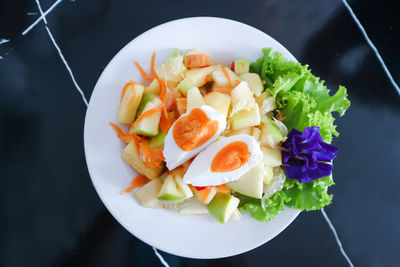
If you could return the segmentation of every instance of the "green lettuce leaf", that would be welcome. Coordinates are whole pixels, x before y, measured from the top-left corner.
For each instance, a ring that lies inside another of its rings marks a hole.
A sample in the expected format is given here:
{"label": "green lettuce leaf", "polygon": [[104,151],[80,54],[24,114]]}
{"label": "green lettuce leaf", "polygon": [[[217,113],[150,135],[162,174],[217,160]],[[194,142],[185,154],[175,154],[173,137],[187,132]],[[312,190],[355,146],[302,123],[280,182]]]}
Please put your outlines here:
{"label": "green lettuce leaf", "polygon": [[286,205],[293,208],[303,210],[315,210],[320,209],[327,205],[331,203],[333,195],[327,193],[327,191],[329,186],[334,184],[332,176],[319,179],[306,183],[300,183],[296,180],[292,179],[286,179],[283,190],[288,197],[289,197],[289,201],[286,201]]}
{"label": "green lettuce leaf", "polygon": [[290,199],[282,189],[281,191],[277,192],[269,198],[265,200],[266,209],[264,210],[261,205],[261,200],[249,197],[236,193],[234,195],[240,199],[239,209],[244,212],[249,212],[252,217],[257,220],[262,222],[266,222],[271,220],[281,211],[285,209],[285,203],[290,201]]}
{"label": "green lettuce leaf", "polygon": [[[330,90],[324,85],[325,81],[313,75],[307,65],[305,65],[285,59],[281,53],[273,52],[271,48],[262,49],[263,56],[258,59],[250,65],[250,71],[259,74],[264,83],[264,87],[275,99],[279,109],[283,110],[284,118],[283,122],[290,132],[293,128],[303,132],[306,127],[316,126],[320,127],[320,133],[324,141],[328,143],[332,143],[332,137],[339,135],[334,124],[335,119],[332,115],[332,112],[337,112],[339,116],[343,116],[350,105],[345,87],[340,86],[334,95],[330,95]],[[270,205],[273,207],[271,212],[266,212],[261,209],[261,203],[258,207],[254,201],[245,201],[242,205],[242,210],[248,211],[257,219],[270,218],[271,215],[276,214],[281,199],[289,206],[297,209],[306,210],[312,210],[319,209],[332,202],[332,196],[327,191],[329,186],[333,184],[332,177],[326,177],[310,182],[301,184],[297,180],[287,179],[283,189],[284,195],[279,194],[278,201],[272,197]]]}

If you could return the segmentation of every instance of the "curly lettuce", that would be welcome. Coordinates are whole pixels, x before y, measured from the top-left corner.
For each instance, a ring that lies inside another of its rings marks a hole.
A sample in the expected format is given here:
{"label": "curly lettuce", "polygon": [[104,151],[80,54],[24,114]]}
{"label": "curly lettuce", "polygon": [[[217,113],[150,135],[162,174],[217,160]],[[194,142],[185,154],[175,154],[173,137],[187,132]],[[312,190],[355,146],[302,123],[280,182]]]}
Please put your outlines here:
{"label": "curly lettuce", "polygon": [[[287,126],[289,131],[294,128],[302,132],[307,127],[320,126],[320,133],[324,142],[331,143],[333,136],[338,136],[332,113],[336,112],[342,117],[350,105],[345,87],[340,86],[334,95],[330,95],[330,90],[324,85],[325,81],[313,75],[307,65],[302,65],[296,62],[287,60],[278,52],[273,52],[271,48],[263,48],[263,56],[250,64],[250,72],[259,74],[264,83],[264,89],[274,96],[279,109],[283,111],[284,117],[283,123]],[[260,221],[269,221],[287,206],[302,210],[313,210],[320,209],[332,202],[332,195],[328,193],[328,187],[334,184],[332,175],[306,183],[300,183],[296,180],[286,179],[283,189],[266,200],[266,209],[262,209],[261,200],[239,195],[240,209],[249,212],[252,217]]]}

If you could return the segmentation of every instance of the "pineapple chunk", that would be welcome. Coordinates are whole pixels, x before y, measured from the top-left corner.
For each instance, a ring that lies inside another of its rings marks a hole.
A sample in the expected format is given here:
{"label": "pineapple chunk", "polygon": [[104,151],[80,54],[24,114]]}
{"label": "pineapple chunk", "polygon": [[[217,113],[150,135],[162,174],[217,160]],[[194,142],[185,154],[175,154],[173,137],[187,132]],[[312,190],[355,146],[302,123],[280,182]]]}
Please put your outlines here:
{"label": "pineapple chunk", "polygon": [[188,91],[187,98],[187,111],[189,111],[193,108],[195,107],[199,107],[205,104],[204,100],[198,88],[197,87],[193,87]]}
{"label": "pineapple chunk", "polygon": [[213,65],[212,66],[201,68],[186,70],[184,74],[186,79],[190,81],[192,85],[196,87],[200,87],[202,86],[210,80],[211,73],[218,68],[219,68],[219,66]]}
{"label": "pineapple chunk", "polygon": [[183,74],[186,69],[185,65],[183,63],[183,56],[179,55],[177,56],[168,58],[166,62],[163,64],[158,65],[155,67],[155,71],[157,75],[160,78],[166,81],[178,82],[179,81],[183,78]]}
{"label": "pineapple chunk", "polygon": [[123,151],[122,154],[122,159],[134,168],[135,170],[144,175],[150,179],[156,179],[160,174],[163,169],[164,168],[149,168],[145,166],[143,162],[140,158],[140,153],[137,148],[134,142],[135,141],[131,141],[126,147]]}
{"label": "pineapple chunk", "polygon": [[226,116],[228,113],[230,105],[230,100],[231,102],[230,96],[227,95],[219,92],[213,92],[209,94],[208,93],[205,97],[204,95],[204,100],[205,104],[210,106],[214,108],[222,113]]}
{"label": "pineapple chunk", "polygon": [[251,135],[251,127],[245,127],[247,128],[243,128],[238,130],[231,131],[226,134],[227,137],[240,134],[244,134]]}
{"label": "pineapple chunk", "polygon": [[162,186],[162,180],[158,178],[151,181],[143,186],[133,193],[135,197],[141,204],[143,206],[147,208],[162,208],[162,204],[157,198],[158,195]]}
{"label": "pineapple chunk", "polygon": [[154,79],[148,86],[144,88],[144,94],[158,94],[158,96],[161,92],[161,87],[157,79]]}
{"label": "pineapple chunk", "polygon": [[231,100],[233,108],[232,109],[232,114],[242,110],[249,110],[256,106],[258,107],[253,96],[253,92],[250,89],[247,83],[243,81],[244,82],[241,82],[232,90],[231,95]]}
{"label": "pineapple chunk", "polygon": [[258,141],[260,140],[261,132],[261,130],[260,129],[256,127],[252,127],[251,130],[251,135]]}
{"label": "pineapple chunk", "polygon": [[231,128],[232,130],[236,130],[248,127],[261,125],[260,124],[260,117],[258,105],[255,105],[253,109],[247,110],[242,110],[233,114],[231,118]]}
{"label": "pineapple chunk", "polygon": [[264,90],[262,82],[259,75],[255,73],[247,73],[240,75],[240,77],[242,80],[247,82],[250,88],[257,97],[259,97]]}
{"label": "pineapple chunk", "polygon": [[221,67],[225,69],[229,76],[231,83],[230,85],[229,82],[229,81],[222,70],[220,69],[218,69],[212,72],[212,79],[215,83],[215,86],[218,87],[223,88],[227,88],[233,86],[239,81],[240,81],[240,78],[228,68],[226,67]]}
{"label": "pineapple chunk", "polygon": [[144,88],[142,85],[135,83],[125,85],[127,86],[124,91],[123,94],[121,103],[119,107],[118,114],[118,123],[131,124],[136,116],[136,112],[140,103],[143,94]]}
{"label": "pineapple chunk", "polygon": [[263,146],[261,146],[261,150],[263,154],[263,158],[265,165],[272,167],[277,167],[281,165],[282,165],[282,155],[280,150],[276,150],[272,148]]}
{"label": "pineapple chunk", "polygon": [[246,58],[238,58],[237,60],[236,58],[233,64],[234,64],[234,70],[235,74],[239,75],[244,74],[249,72],[249,68],[250,64],[249,60]]}

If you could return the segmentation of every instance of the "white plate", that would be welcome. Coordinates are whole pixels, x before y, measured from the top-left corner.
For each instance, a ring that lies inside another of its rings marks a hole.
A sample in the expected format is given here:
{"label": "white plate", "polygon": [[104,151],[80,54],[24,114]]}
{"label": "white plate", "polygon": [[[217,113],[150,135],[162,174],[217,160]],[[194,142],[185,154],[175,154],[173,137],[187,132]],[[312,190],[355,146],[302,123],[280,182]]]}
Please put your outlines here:
{"label": "white plate", "polygon": [[130,181],[136,176],[136,172],[120,158],[124,145],[118,138],[108,123],[117,121],[117,113],[122,87],[128,80],[142,81],[141,76],[133,64],[133,60],[138,61],[149,72],[151,53],[157,51],[156,63],[164,62],[172,48],[188,49],[198,48],[212,53],[212,60],[229,64],[236,57],[247,57],[252,61],[261,56],[261,48],[270,47],[280,52],[289,59],[296,60],[282,45],[266,34],[250,26],[232,20],[210,17],[197,17],[177,20],[163,24],[145,32],[126,45],[110,62],[101,75],[92,94],[86,116],[84,131],[85,154],[90,175],[95,188],[104,204],[117,221],[140,240],[163,251],[180,256],[194,258],[220,258],[239,254],[255,248],[270,240],[286,228],[298,215],[299,211],[288,208],[269,223],[261,223],[244,214],[240,221],[230,221],[224,225],[217,222],[210,216],[181,216],[170,210],[143,208],[135,199],[132,194],[121,195],[121,191],[128,186]]}

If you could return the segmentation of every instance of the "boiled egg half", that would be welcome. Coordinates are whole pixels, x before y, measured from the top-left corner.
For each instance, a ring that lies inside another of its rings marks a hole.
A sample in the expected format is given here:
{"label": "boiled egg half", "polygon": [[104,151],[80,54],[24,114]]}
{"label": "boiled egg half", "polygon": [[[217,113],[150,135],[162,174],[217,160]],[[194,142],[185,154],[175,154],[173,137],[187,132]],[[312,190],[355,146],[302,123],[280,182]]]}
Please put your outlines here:
{"label": "boiled egg half", "polygon": [[210,186],[224,184],[231,181],[237,180],[243,175],[258,164],[263,159],[263,155],[259,144],[254,137],[244,134],[240,134],[229,137],[225,137],[208,146],[204,151],[200,152],[190,165],[184,176],[184,182],[195,186]]}
{"label": "boiled egg half", "polygon": [[226,126],[226,116],[212,107],[205,105],[200,107],[196,107],[185,113],[178,119],[177,119],[168,132],[165,138],[163,154],[165,159],[167,168],[171,170],[177,167],[199,153],[218,138]]}

